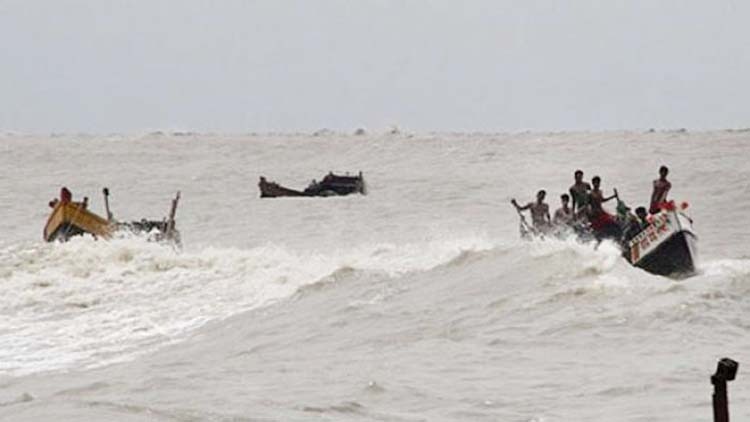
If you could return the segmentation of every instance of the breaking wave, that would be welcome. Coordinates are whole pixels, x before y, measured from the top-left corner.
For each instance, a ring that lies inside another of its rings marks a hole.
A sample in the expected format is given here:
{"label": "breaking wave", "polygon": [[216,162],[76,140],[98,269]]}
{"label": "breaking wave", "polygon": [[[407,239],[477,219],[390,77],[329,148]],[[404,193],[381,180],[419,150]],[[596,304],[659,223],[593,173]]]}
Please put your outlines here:
{"label": "breaking wave", "polygon": [[179,253],[170,248],[133,238],[116,239],[108,242],[95,242],[88,239],[76,238],[67,243],[6,247],[0,250],[0,293],[6,299],[1,324],[0,372],[19,374],[64,368],[72,365],[95,366],[110,363],[178,341],[197,328],[207,323],[270,304],[293,295],[302,288],[324,281],[344,280],[356,271],[377,272],[392,277],[415,271],[423,271],[448,262],[468,251],[480,251],[494,247],[489,240],[479,237],[469,237],[464,239],[427,241],[413,244],[373,244],[349,250],[321,253],[299,252],[273,245],[248,249],[208,248],[195,252]]}

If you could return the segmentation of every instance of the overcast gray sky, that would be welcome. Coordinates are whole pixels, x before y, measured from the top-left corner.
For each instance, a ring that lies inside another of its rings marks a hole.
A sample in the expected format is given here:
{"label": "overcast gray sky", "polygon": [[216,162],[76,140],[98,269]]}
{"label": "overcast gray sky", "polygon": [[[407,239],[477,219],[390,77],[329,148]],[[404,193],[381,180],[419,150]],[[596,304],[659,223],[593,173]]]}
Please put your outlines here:
{"label": "overcast gray sky", "polygon": [[528,0],[457,1],[319,0],[218,1],[180,0],[109,1],[101,0],[0,0],[0,130],[122,132],[167,129],[229,132],[369,128],[377,131],[392,125],[415,131],[437,130],[490,131],[649,128],[721,128],[750,126],[750,1],[601,0],[540,1]]}

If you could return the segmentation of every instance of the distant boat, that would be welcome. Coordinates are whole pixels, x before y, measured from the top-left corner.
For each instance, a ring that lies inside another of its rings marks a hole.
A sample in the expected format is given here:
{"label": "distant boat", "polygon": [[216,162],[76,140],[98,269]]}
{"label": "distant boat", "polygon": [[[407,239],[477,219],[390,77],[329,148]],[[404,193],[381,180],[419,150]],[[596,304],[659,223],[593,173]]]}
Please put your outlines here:
{"label": "distant boat", "polygon": [[303,190],[297,190],[284,187],[275,182],[268,182],[265,177],[261,176],[258,184],[261,198],[290,197],[317,197],[340,196],[356,193],[362,194],[366,194],[366,187],[362,172],[355,176],[343,175],[336,175],[331,172],[325,176],[320,182],[313,180],[309,186]]}
{"label": "distant boat", "polygon": [[114,220],[109,210],[108,196],[109,192],[107,188],[103,189],[105,200],[106,211],[109,218],[102,217],[87,209],[87,198],[82,202],[72,202],[72,195],[67,188],[63,188],[59,199],[50,202],[52,210],[43,231],[43,237],[46,242],[61,241],[66,241],[73,237],[87,234],[97,238],[108,239],[115,233],[119,231],[125,231],[148,234],[150,240],[167,241],[180,245],[180,236],[175,225],[175,214],[180,195],[179,191],[173,200],[169,217],[162,220],[151,220],[143,219],[139,221],[123,222]]}

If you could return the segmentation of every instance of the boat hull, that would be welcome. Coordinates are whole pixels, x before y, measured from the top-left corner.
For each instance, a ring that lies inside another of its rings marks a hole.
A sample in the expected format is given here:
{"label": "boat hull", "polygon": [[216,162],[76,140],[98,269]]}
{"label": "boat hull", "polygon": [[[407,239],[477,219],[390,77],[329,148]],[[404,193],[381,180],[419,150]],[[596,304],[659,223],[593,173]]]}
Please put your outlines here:
{"label": "boat hull", "polygon": [[679,278],[689,276],[695,273],[696,269],[695,256],[695,237],[692,233],[686,232],[681,232],[672,236],[662,244],[653,252],[642,259],[634,265],[654,274]]}
{"label": "boat hull", "polygon": [[260,196],[262,198],[291,197],[300,197],[311,196],[307,195],[303,192],[292,189],[287,188],[280,185],[274,182],[267,182],[264,178],[259,182]]}
{"label": "boat hull", "polygon": [[267,181],[265,177],[261,177],[258,185],[261,198],[292,197],[318,197],[341,196],[357,193],[362,194],[366,194],[366,186],[361,172],[356,176],[341,176],[330,173],[323,178],[320,183],[314,182],[303,191],[287,188],[276,183]]}
{"label": "boat hull", "polygon": [[697,251],[696,246],[697,238],[692,229],[692,224],[688,217],[675,211],[669,211],[658,215],[650,225],[629,242],[625,257],[635,266],[643,269],[654,274],[678,278],[682,278],[695,274],[697,267],[696,263]]}
{"label": "boat hull", "polygon": [[44,239],[48,242],[57,241],[66,241],[71,237],[87,233],[97,237],[108,238],[114,230],[114,226],[107,220],[87,210],[81,203],[73,202],[58,202],[55,206],[45,226],[43,233]]}

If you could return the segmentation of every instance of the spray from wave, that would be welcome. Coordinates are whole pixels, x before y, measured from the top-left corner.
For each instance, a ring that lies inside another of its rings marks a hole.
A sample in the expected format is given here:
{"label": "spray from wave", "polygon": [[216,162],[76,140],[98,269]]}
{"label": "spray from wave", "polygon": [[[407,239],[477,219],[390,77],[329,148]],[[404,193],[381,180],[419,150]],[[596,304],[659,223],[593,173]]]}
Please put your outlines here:
{"label": "spray from wave", "polygon": [[10,247],[0,250],[0,292],[5,298],[4,317],[0,323],[0,372],[19,374],[64,368],[74,365],[95,366],[112,363],[178,341],[197,328],[209,322],[268,305],[291,296],[300,289],[347,269],[381,273],[390,277],[413,271],[423,271],[450,261],[465,252],[490,249],[494,244],[479,236],[450,240],[429,240],[422,243],[365,245],[350,250],[321,253],[299,252],[272,245],[245,250],[210,247],[196,252],[178,253],[170,248],[136,239],[118,239],[108,242],[94,242],[88,239],[75,239],[65,244],[49,244],[26,247]]}

